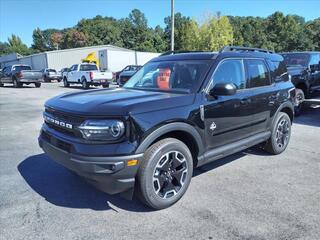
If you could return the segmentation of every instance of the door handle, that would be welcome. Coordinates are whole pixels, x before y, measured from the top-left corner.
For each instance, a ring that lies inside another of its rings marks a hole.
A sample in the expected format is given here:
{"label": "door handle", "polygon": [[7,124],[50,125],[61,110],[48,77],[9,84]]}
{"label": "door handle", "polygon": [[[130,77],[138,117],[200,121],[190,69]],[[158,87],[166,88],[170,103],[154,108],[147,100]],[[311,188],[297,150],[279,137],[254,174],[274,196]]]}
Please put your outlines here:
{"label": "door handle", "polygon": [[251,101],[251,100],[247,98],[244,98],[240,100],[240,104],[243,105],[248,105]]}

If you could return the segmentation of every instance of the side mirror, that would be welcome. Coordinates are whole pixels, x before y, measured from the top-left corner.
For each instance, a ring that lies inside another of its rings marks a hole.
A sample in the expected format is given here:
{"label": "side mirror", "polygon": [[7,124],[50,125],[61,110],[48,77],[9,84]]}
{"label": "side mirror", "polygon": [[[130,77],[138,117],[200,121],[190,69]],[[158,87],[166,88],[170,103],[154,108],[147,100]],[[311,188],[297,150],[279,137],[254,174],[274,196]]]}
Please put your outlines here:
{"label": "side mirror", "polygon": [[230,96],[235,94],[237,90],[236,86],[232,83],[216,83],[213,88],[209,91],[209,95],[212,96]]}
{"label": "side mirror", "polygon": [[312,64],[314,65],[310,65],[310,70],[312,73],[318,70],[319,69],[319,65],[317,64]]}

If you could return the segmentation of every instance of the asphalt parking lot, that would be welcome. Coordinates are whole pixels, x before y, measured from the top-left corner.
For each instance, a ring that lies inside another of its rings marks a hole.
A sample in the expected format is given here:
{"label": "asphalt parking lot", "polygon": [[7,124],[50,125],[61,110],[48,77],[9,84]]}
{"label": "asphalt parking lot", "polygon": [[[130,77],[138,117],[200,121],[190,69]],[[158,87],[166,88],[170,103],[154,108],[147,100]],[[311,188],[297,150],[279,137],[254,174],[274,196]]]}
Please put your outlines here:
{"label": "asphalt parking lot", "polygon": [[320,233],[320,108],[307,109],[303,115],[296,118],[290,144],[286,152],[277,156],[268,155],[256,147],[217,161],[196,170],[190,186],[185,196],[176,204],[168,209],[157,211],[153,211],[145,207],[136,200],[128,201],[116,196],[111,196],[97,190],[47,157],[38,146],[37,139],[42,122],[42,111],[45,100],[60,93],[68,91],[84,91],[79,88],[64,88],[57,83],[46,83],[39,89],[32,87],[17,89],[10,87],[0,88],[0,239],[6,240],[13,239],[182,239],[250,239],[254,240],[271,239],[319,239]]}

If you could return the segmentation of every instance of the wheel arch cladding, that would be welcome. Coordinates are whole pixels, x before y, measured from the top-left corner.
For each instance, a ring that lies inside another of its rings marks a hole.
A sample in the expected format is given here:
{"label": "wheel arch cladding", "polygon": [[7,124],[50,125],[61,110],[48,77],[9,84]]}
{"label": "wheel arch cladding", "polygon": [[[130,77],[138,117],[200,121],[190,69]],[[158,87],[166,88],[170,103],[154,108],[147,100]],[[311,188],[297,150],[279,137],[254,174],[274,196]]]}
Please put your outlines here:
{"label": "wheel arch cladding", "polygon": [[191,153],[193,158],[194,166],[197,166],[197,161],[198,155],[203,153],[204,147],[202,139],[200,135],[196,129],[192,126],[186,123],[170,123],[158,128],[147,136],[141,143],[137,149],[135,153],[144,153],[151,145],[160,140],[166,138],[175,138],[183,142],[189,149]]}

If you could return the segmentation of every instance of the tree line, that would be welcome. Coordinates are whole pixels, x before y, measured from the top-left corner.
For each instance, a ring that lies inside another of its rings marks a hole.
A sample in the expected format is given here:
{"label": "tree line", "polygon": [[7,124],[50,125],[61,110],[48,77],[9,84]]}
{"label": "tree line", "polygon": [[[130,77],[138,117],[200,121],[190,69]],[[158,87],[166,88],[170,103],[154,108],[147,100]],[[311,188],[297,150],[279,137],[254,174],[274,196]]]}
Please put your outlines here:
{"label": "tree line", "polygon": [[[184,16],[179,12],[175,14],[175,50],[204,50],[215,51],[226,45],[235,45],[270,49],[278,52],[285,51],[320,50],[320,18],[310,21],[306,21],[303,17],[296,15],[285,15],[281,12],[276,12],[266,18],[256,17],[221,16],[220,12],[213,14],[207,14],[197,19]],[[117,19],[98,15],[91,19],[81,19],[73,28],[57,29],[48,29],[42,30],[37,28],[32,32],[33,42],[32,47],[27,47],[18,36],[14,35],[8,38],[8,42],[0,42],[0,55],[16,52],[23,55],[59,49],[64,49],[88,46],[108,44],[140,51],[163,52],[170,49],[171,20],[169,16],[164,19],[165,26],[163,28],[159,25],[153,28],[148,26],[148,22],[144,14],[139,9],[133,9],[127,18]]]}

